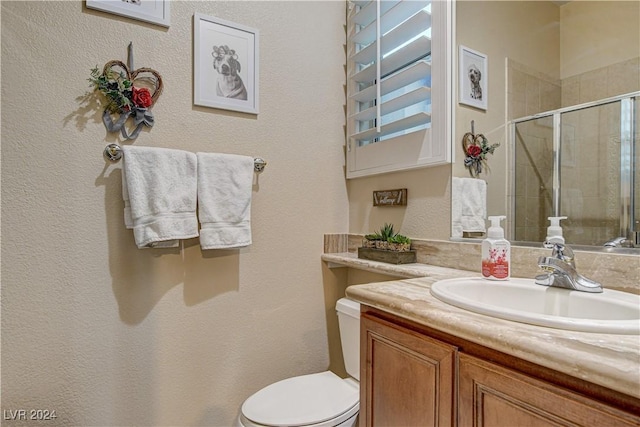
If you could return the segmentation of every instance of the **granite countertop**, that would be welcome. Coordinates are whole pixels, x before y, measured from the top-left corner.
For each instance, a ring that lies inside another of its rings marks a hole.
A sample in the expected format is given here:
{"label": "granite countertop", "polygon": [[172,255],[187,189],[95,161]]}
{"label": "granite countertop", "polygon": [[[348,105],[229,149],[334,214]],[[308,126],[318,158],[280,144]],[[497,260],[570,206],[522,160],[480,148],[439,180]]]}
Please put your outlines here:
{"label": "granite countertop", "polygon": [[640,399],[640,337],[636,335],[603,334],[569,331],[509,321],[479,314],[452,306],[437,299],[430,294],[430,286],[438,280],[460,277],[479,277],[478,273],[422,264],[412,264],[397,266],[357,259],[352,253],[324,254],[321,258],[330,264],[363,269],[400,277],[415,277],[384,282],[349,286],[345,292],[349,298],[400,317],[456,336],[551,369],[609,388]]}

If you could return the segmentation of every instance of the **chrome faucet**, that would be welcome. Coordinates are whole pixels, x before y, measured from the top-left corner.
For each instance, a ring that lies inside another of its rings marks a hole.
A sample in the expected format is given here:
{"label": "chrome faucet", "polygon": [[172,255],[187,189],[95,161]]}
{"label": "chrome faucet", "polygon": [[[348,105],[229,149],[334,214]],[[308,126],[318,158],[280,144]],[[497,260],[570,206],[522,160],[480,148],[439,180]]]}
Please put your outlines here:
{"label": "chrome faucet", "polygon": [[544,248],[553,249],[551,256],[538,257],[538,265],[546,272],[536,276],[535,283],[540,285],[547,286],[558,287],[586,292],[597,293],[603,292],[602,285],[579,274],[576,269],[573,250],[562,243],[544,241]]}
{"label": "chrome faucet", "polygon": [[633,241],[625,237],[618,237],[616,238],[611,240],[604,243],[604,247],[634,247],[633,242]]}

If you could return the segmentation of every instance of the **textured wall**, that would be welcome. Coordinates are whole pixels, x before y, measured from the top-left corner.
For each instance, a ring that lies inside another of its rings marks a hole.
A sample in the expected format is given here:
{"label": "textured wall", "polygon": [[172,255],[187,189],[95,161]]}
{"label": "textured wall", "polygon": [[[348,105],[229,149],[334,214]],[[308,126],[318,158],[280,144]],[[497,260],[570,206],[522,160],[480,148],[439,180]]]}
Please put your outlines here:
{"label": "textured wall", "polygon": [[[230,425],[243,399],[258,389],[284,377],[323,370],[329,366],[328,327],[334,324],[331,306],[340,293],[326,287],[336,281],[324,280],[320,257],[325,232],[347,232],[348,201],[344,175],[344,2],[210,2],[172,1],[170,29],[86,9],[82,1],[13,2],[2,3],[2,410],[56,409],[58,418],[46,425],[119,426]],[[155,108],[156,127],[142,133],[134,144],[199,151],[213,151],[262,156],[270,163],[255,185],[252,214],[253,246],[237,251],[200,251],[197,239],[187,241],[183,251],[136,250],[131,231],[123,229],[120,166],[102,158],[103,145],[116,139],[105,132],[96,103],[83,101],[90,69],[113,59],[125,60],[128,41],[134,41],[136,66],[149,66],[161,72],[166,87]],[[260,29],[260,114],[256,116],[192,106],[192,16],[195,11]],[[22,424],[5,420],[7,426]]]}
{"label": "textured wall", "polygon": [[[448,239],[450,235],[450,187],[451,165],[384,174],[370,177],[353,179],[348,181],[349,200],[349,229],[352,234],[366,234],[379,230],[384,223],[392,223],[395,230],[412,238]],[[373,207],[372,192],[378,190],[398,189],[398,188],[408,188],[407,206],[399,207]]]}
{"label": "textured wall", "polygon": [[636,1],[579,1],[568,2],[561,7],[561,55],[562,61],[561,78],[565,79],[572,76],[600,69],[606,65],[616,64],[635,58],[640,50],[640,3]]}

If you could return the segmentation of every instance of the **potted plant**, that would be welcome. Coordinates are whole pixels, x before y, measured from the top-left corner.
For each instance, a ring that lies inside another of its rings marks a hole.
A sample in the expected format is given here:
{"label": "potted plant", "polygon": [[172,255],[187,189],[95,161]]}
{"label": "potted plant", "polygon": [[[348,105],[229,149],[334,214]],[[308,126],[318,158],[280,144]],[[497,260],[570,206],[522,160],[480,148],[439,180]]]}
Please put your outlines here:
{"label": "potted plant", "polygon": [[411,239],[401,234],[397,234],[392,237],[388,239],[388,243],[389,249],[393,251],[404,252],[410,250],[411,243]]}
{"label": "potted plant", "polygon": [[396,264],[412,263],[416,262],[416,251],[411,250],[411,240],[405,236],[395,232],[393,225],[385,223],[377,232],[365,235],[362,243],[362,247],[358,248],[358,257],[360,258]]}
{"label": "potted plant", "polygon": [[381,240],[381,236],[377,233],[372,233],[374,234],[369,234],[365,235],[362,243],[362,247],[369,248],[376,248],[376,242],[380,240]]}
{"label": "potted plant", "polygon": [[379,231],[375,233],[365,235],[365,238],[363,242],[363,247],[370,248],[384,249],[388,249],[389,245],[389,239],[391,239],[397,234],[394,231],[394,225],[385,223],[383,227],[381,227]]}

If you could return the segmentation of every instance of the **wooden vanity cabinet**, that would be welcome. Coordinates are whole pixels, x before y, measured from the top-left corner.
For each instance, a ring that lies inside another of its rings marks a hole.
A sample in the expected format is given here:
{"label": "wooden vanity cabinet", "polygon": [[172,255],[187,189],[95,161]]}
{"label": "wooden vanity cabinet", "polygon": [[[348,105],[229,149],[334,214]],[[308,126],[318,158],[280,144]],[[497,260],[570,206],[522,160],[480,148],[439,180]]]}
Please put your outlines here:
{"label": "wooden vanity cabinet", "polygon": [[589,427],[640,426],[640,400],[530,363],[429,328],[409,322],[378,310],[363,306],[361,321],[361,403],[359,423],[361,427],[380,426],[425,427],[429,426],[490,427],[584,426]]}
{"label": "wooden vanity cabinet", "polygon": [[640,418],[631,416],[599,402],[556,386],[462,353],[460,352],[458,370],[458,422],[460,426],[583,426],[606,427],[640,426]]}
{"label": "wooden vanity cabinet", "polygon": [[454,426],[454,380],[456,348],[385,321],[379,319],[361,316],[361,406],[359,418],[360,426]]}

